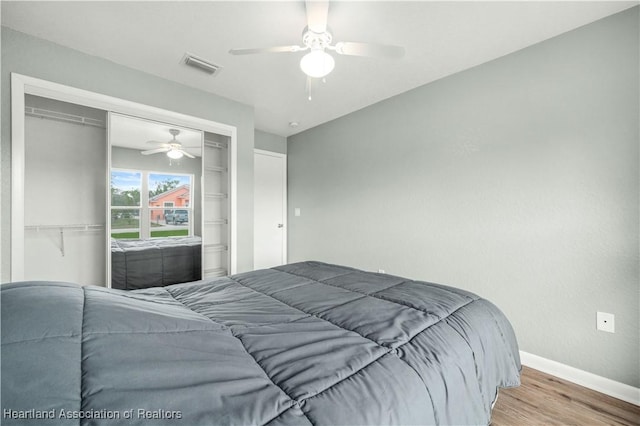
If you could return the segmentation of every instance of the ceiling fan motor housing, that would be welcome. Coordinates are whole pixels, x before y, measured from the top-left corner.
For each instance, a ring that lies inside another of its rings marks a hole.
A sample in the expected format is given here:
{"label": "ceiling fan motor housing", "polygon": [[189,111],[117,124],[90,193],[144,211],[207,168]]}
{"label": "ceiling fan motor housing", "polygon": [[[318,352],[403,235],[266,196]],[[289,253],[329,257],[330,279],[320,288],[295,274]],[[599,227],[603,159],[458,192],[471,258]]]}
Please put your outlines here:
{"label": "ceiling fan motor housing", "polygon": [[304,45],[308,48],[312,50],[317,50],[324,49],[329,46],[332,40],[332,34],[327,30],[321,33],[318,33],[311,30],[307,26],[304,30],[302,36],[302,40]]}

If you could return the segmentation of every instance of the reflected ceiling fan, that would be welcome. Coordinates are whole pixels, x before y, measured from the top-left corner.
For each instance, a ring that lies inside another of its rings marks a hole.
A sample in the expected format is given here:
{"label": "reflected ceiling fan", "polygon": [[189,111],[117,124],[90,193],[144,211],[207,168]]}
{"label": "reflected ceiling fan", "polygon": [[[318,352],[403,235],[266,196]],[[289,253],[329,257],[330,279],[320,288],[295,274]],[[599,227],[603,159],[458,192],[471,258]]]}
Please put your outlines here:
{"label": "reflected ceiling fan", "polygon": [[179,159],[185,156],[191,158],[195,158],[195,156],[184,150],[183,145],[175,138],[180,134],[180,130],[176,129],[169,129],[169,131],[173,137],[172,141],[167,142],[151,141],[146,142],[149,143],[160,144],[160,147],[155,149],[147,150],[141,152],[142,155],[148,155],[160,153],[166,153],[169,158],[174,159]]}
{"label": "reflected ceiling fan", "polygon": [[306,8],[307,24],[302,33],[302,45],[280,46],[261,48],[232,49],[228,52],[234,55],[241,55],[261,53],[289,53],[310,51],[301,58],[300,65],[303,72],[310,78],[323,78],[335,68],[335,59],[326,51],[332,51],[340,55],[388,58],[399,58],[403,56],[405,51],[403,47],[398,46],[374,44],[355,42],[338,42],[332,45],[333,37],[327,25],[329,2],[306,0]]}

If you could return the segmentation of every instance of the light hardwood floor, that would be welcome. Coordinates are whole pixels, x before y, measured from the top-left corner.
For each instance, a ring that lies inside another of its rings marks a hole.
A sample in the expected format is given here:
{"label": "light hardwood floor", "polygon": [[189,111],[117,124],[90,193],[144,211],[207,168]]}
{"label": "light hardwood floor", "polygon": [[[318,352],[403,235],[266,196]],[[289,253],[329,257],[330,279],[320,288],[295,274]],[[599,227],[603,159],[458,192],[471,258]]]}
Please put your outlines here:
{"label": "light hardwood floor", "polygon": [[500,390],[499,397],[492,413],[492,426],[566,425],[589,426],[594,425],[640,425],[640,407],[614,398],[530,368],[523,367],[520,387]]}

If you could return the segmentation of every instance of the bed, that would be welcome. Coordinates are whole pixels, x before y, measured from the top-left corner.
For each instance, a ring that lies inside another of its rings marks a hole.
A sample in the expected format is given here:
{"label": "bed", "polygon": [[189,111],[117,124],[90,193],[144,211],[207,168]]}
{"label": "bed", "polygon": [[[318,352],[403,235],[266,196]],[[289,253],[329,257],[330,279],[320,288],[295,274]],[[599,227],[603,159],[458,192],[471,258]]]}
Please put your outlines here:
{"label": "bed", "polygon": [[112,288],[128,290],[170,285],[171,284],[201,280],[201,238],[197,236],[190,237],[178,237],[156,238],[145,240],[111,239],[111,264]]}
{"label": "bed", "polygon": [[[497,307],[472,293],[455,288],[319,262],[302,262],[215,279],[133,291],[126,291],[52,282],[11,283],[0,286],[2,300],[2,424],[67,424],[106,424],[267,425],[488,424],[499,387],[519,386],[520,361],[513,329]],[[50,414],[56,421],[45,422]]]}

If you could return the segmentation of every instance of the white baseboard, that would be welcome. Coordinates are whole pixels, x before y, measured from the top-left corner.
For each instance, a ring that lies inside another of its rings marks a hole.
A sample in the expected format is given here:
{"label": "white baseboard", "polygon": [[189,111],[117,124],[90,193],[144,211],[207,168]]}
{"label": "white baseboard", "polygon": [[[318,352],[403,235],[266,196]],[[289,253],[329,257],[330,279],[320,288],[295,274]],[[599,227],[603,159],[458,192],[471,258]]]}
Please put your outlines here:
{"label": "white baseboard", "polygon": [[526,352],[520,351],[520,355],[522,364],[532,368],[602,393],[627,402],[640,406],[640,389],[629,385],[600,376],[554,361],[532,354]]}

